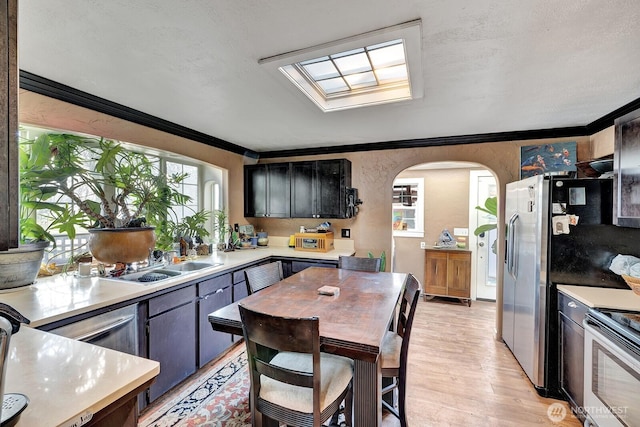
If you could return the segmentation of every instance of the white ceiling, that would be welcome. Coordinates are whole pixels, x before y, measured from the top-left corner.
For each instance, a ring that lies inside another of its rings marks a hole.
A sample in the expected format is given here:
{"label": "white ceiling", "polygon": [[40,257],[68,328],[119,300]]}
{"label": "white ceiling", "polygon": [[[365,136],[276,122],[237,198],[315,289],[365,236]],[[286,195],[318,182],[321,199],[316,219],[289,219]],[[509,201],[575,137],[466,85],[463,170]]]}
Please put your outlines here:
{"label": "white ceiling", "polygon": [[[640,2],[636,0],[351,0],[347,1],[257,0],[21,0],[19,12],[19,64],[21,69],[126,106],[256,151],[267,151],[499,132],[520,131],[586,125],[640,97]],[[417,100],[324,114],[282,76],[272,75],[257,60],[416,19],[422,19],[424,97]]]}

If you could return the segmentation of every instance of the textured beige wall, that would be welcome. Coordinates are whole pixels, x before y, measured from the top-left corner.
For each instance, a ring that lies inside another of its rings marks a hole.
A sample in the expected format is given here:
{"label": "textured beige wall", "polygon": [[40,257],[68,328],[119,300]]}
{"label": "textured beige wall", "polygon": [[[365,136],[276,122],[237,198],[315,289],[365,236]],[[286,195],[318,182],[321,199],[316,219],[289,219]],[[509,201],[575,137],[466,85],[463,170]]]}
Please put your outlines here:
{"label": "textured beige wall", "polygon": [[159,149],[201,160],[227,170],[229,184],[227,198],[231,222],[242,222],[243,208],[243,165],[245,160],[243,156],[193,141],[120,119],[27,91],[21,90],[19,96],[19,119],[20,123],[60,130],[74,131]]}
{"label": "textured beige wall", "polygon": [[424,237],[405,237],[395,236],[394,241],[394,254],[393,267],[394,271],[412,273],[424,284],[424,250],[420,249],[420,242],[424,241],[429,246],[434,245],[443,229],[448,229],[453,236],[454,228],[469,228],[469,186],[470,182],[469,169],[412,170],[401,172],[397,178],[424,178],[424,218],[425,232]]}
{"label": "textured beige wall", "polygon": [[[465,161],[482,165],[495,173],[501,198],[506,184],[519,178],[520,146],[542,144],[574,140],[578,142],[578,160],[590,159],[591,152],[589,137],[570,138],[439,146],[351,153],[339,155],[308,156],[296,158],[269,159],[268,162],[345,157],[352,161],[352,185],[359,189],[359,196],[364,202],[357,218],[333,221],[334,229],[351,228],[357,255],[365,255],[369,251],[379,254],[383,250],[390,254],[392,241],[390,209],[391,205],[393,180],[401,172],[411,166],[430,162],[451,161]],[[26,91],[20,91],[19,120],[24,123],[40,126],[84,132],[165,150],[205,161],[228,170],[229,174],[228,203],[231,223],[251,223],[273,235],[288,235],[298,230],[300,225],[315,226],[319,220],[243,219],[243,164],[254,161],[242,156],[89,110]],[[500,197],[499,210],[499,224],[504,222],[504,205]],[[498,245],[498,259],[504,259],[504,246]],[[498,285],[497,305],[501,307],[501,281]],[[498,313],[496,327],[499,336],[501,329],[501,317]],[[504,230],[499,230],[499,243],[504,240]],[[502,265],[498,265],[498,277],[502,277]]]}
{"label": "textured beige wall", "polygon": [[606,156],[613,155],[614,151],[615,131],[615,126],[611,126],[591,136],[591,145],[592,151],[590,159],[597,159]]}

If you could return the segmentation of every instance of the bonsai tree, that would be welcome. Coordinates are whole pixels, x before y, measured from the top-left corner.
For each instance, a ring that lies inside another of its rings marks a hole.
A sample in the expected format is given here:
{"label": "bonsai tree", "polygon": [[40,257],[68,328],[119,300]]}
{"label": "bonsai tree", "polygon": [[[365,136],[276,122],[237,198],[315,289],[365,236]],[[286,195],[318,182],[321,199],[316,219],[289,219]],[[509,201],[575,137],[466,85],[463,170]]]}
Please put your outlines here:
{"label": "bonsai tree", "polygon": [[[84,228],[107,228],[155,226],[157,234],[172,233],[177,228],[172,206],[187,204],[191,198],[175,190],[188,174],[166,175],[160,171],[158,164],[143,154],[130,151],[117,142],[111,140],[60,133],[46,133],[34,139],[22,141],[20,145],[21,231],[22,239],[54,241],[51,231],[56,229],[74,239],[77,225]],[[45,210],[48,221],[46,226],[37,223],[34,214],[35,210]],[[198,230],[204,235],[205,230]]]}

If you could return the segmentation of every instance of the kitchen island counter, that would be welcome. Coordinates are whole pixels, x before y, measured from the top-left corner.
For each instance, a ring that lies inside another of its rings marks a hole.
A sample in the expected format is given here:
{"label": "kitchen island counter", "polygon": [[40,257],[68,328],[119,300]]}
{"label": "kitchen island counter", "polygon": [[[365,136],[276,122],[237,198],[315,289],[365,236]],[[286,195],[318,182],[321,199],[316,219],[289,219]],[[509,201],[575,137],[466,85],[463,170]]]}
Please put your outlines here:
{"label": "kitchen island counter", "polygon": [[[6,376],[5,393],[22,393],[31,401],[18,420],[17,427],[79,426],[98,421],[102,415],[116,415],[118,422],[134,420],[137,393],[143,391],[160,372],[158,362],[69,339],[27,327],[23,327],[11,338]],[[118,408],[125,411],[109,412]]]}
{"label": "kitchen island counter", "polygon": [[602,308],[624,310],[640,311],[640,296],[633,293],[632,289],[618,289],[595,287],[567,285],[557,285],[558,291],[562,292],[572,297],[591,308]]}

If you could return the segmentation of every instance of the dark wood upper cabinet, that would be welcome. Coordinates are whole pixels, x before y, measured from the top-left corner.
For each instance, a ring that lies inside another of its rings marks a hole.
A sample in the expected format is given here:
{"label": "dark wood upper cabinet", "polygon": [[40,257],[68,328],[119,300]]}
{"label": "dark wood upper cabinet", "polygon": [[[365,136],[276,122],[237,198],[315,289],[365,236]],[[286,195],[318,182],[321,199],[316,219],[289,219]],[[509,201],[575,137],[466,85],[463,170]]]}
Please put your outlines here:
{"label": "dark wood upper cabinet", "polygon": [[346,159],[337,159],[335,160],[327,160],[307,162],[297,162],[292,164],[292,175],[291,186],[292,190],[291,217],[298,218],[346,218],[346,188],[351,186],[351,162]]}
{"label": "dark wood upper cabinet", "polygon": [[290,217],[290,163],[275,163],[273,164],[255,165],[245,166],[244,173],[245,183],[244,202],[245,217],[264,217],[285,218]]}
{"label": "dark wood upper cabinet", "polygon": [[[346,159],[311,161],[245,166],[245,217],[332,218],[347,218],[347,199],[346,194],[347,188],[351,186],[351,162]],[[286,183],[283,179],[285,170],[290,171]],[[272,178],[274,171],[279,171],[277,179]]]}

